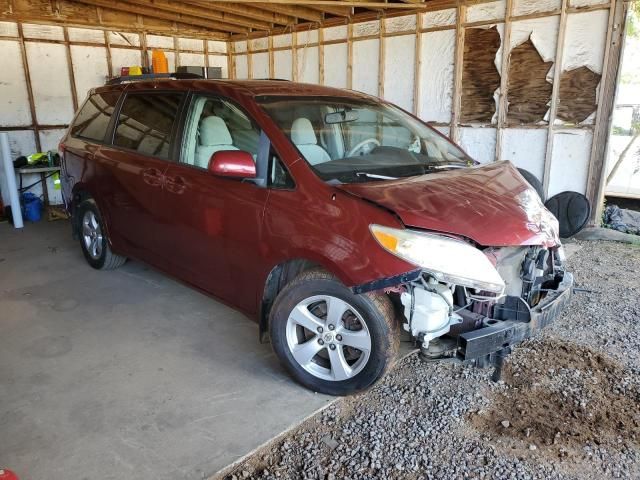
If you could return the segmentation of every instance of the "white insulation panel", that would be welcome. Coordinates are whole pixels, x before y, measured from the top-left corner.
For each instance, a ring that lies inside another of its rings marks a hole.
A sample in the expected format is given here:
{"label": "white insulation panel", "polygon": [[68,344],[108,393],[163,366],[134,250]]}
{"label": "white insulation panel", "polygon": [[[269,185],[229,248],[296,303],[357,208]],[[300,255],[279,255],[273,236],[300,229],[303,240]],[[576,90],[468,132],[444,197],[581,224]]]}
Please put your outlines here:
{"label": "white insulation panel", "polygon": [[385,29],[387,33],[406,32],[415,32],[416,24],[416,15],[408,15],[404,16],[389,18],[384,20],[385,24]]}
{"label": "white insulation panel", "polygon": [[189,53],[179,52],[180,60],[180,65],[185,66],[190,66],[205,67],[205,55],[197,53]]}
{"label": "white insulation panel", "polygon": [[422,24],[423,28],[431,28],[449,26],[455,26],[456,22],[456,9],[445,9],[447,10],[442,10],[430,12],[426,12],[422,17]]}
{"label": "white insulation panel", "polygon": [[324,71],[324,85],[340,88],[347,88],[348,84],[347,76],[348,48],[346,43],[341,43],[337,44],[324,45]]}
{"label": "white insulation panel", "polygon": [[243,53],[247,51],[247,42],[248,41],[244,40],[242,41],[238,41],[234,43],[234,51],[237,53]]}
{"label": "white insulation panel", "polygon": [[492,2],[470,5],[467,9],[467,22],[491,21],[496,20],[504,21],[506,9],[506,0],[501,0]]}
{"label": "white insulation panel", "polygon": [[96,30],[83,28],[77,28],[69,27],[68,32],[69,40],[72,42],[81,42],[103,44],[105,43],[104,31],[100,30]]}
{"label": "white insulation panel", "polygon": [[[112,66],[112,75],[119,75],[122,67],[133,66],[141,66],[141,59],[142,61],[141,50],[114,48],[111,49]],[[168,59],[168,52],[164,52]]]}
{"label": "white insulation panel", "polygon": [[379,55],[379,39],[370,39],[354,42],[353,47],[353,73],[352,88],[356,90],[373,95],[378,95]]}
{"label": "white insulation panel", "polygon": [[209,67],[221,67],[222,78],[228,78],[228,64],[226,56],[216,55],[209,55]]}
{"label": "white insulation panel", "polygon": [[292,80],[292,54],[291,50],[280,50],[274,52],[274,74],[275,78],[281,79]]}
{"label": "white insulation panel", "polygon": [[157,35],[151,35],[147,34],[146,37],[147,45],[149,48],[170,49],[174,50],[174,41],[172,37]]}
{"label": "white insulation panel", "polygon": [[297,32],[297,46],[299,47],[318,42],[318,32],[315,28],[314,30],[304,31]]}
{"label": "white insulation panel", "polygon": [[[68,69],[66,46],[59,44],[50,44],[30,42],[25,42],[26,53],[29,64],[31,83],[34,99],[37,120],[40,125],[50,125],[67,124],[73,116],[74,110],[71,98],[71,87],[69,77],[67,73]],[[58,74],[53,82],[51,76],[51,72],[64,72],[63,76]]]}
{"label": "white insulation panel", "polygon": [[0,36],[5,37],[18,37],[18,32],[17,23],[13,22],[0,22]]}
{"label": "white insulation panel", "polygon": [[291,46],[291,34],[285,34],[281,35],[277,35],[273,37],[273,44],[274,48],[288,47]]}
{"label": "white insulation panel", "polygon": [[420,91],[420,102],[418,114],[424,121],[439,122],[449,122],[451,118],[454,77],[454,63],[455,41],[456,35],[454,30],[444,30],[435,32],[429,32],[421,35],[422,46],[421,50]]}
{"label": "white insulation panel", "polygon": [[209,53],[222,53],[226,54],[227,52],[227,43],[223,41],[213,41],[209,40],[207,44]]}
{"label": "white insulation panel", "polygon": [[449,137],[450,133],[450,127],[444,126],[434,126],[433,128],[447,137]]}
{"label": "white insulation panel", "polygon": [[560,9],[561,5],[561,0],[514,0],[514,4],[513,9],[514,15],[524,15],[542,12],[551,12]]}
{"label": "white insulation panel", "polygon": [[21,130],[19,131],[12,131],[8,132],[10,149],[11,153],[11,158],[15,159],[19,156],[26,156],[36,152],[36,145],[34,132],[30,130]]}
{"label": "white insulation panel", "polygon": [[137,33],[124,32],[108,31],[109,42],[111,46],[125,46],[140,47],[140,39]]}
{"label": "white insulation panel", "polygon": [[366,22],[357,23],[353,25],[353,36],[356,37],[375,35],[378,35],[380,31],[380,21],[370,21]]}
{"label": "white insulation panel", "polygon": [[90,89],[104,84],[105,80],[108,75],[108,69],[106,53],[106,49],[102,47],[95,47],[71,45],[70,48],[77,94],[79,103],[83,101]]}
{"label": "white insulation panel", "polygon": [[575,191],[584,194],[586,190],[588,171],[592,140],[592,131],[582,130],[568,130],[556,131],[553,140],[553,152],[551,160],[548,197],[564,191]]}
{"label": "white insulation panel", "polygon": [[596,73],[602,73],[608,25],[608,10],[599,10],[590,12],[570,14],[567,17],[566,36],[562,63],[563,71],[571,70],[582,66],[586,66]]}
{"label": "white insulation panel", "polygon": [[540,54],[545,61],[553,61],[555,57],[559,24],[559,16],[553,16],[512,22],[512,27],[510,41],[510,45],[512,49],[527,41],[530,37],[539,54]]}
{"label": "white insulation panel", "polygon": [[460,144],[465,151],[474,159],[482,163],[489,163],[495,161],[496,132],[496,128],[480,128],[464,127],[460,129]]}
{"label": "white insulation panel", "polygon": [[269,54],[266,52],[262,52],[251,55],[252,67],[252,78],[261,79],[269,78]]}
{"label": "white insulation panel", "polygon": [[235,78],[240,79],[248,79],[248,55],[237,55],[235,58]]}
{"label": "white insulation panel", "polygon": [[199,52],[204,52],[204,44],[203,40],[190,38],[178,38],[178,46],[180,50],[187,50]]}
{"label": "white insulation panel", "polygon": [[7,40],[0,40],[0,52],[2,52],[3,62],[3,67],[2,81],[0,81],[0,129],[4,126],[18,126],[29,125],[31,122],[31,117],[27,87],[20,50],[20,45],[17,41]]}
{"label": "white insulation panel", "polygon": [[60,26],[34,24],[23,24],[23,35],[25,39],[37,39],[60,40],[64,40],[63,28]]}
{"label": "white insulation panel", "polygon": [[[323,29],[323,35],[324,41],[330,41],[337,40],[346,39],[348,33],[347,26],[341,25],[342,26],[330,27]],[[274,39],[275,42],[275,36]]]}
{"label": "white insulation panel", "polygon": [[387,54],[385,54],[384,97],[388,100],[409,111],[413,110],[414,83],[415,35],[405,35],[386,38],[385,46]]}
{"label": "white insulation panel", "polygon": [[256,39],[250,40],[250,45],[251,51],[265,50],[268,49],[268,42],[269,44],[268,38],[264,37]]}
{"label": "white insulation panel", "polygon": [[297,49],[297,64],[298,74],[297,78],[300,82],[317,84],[319,81],[319,54],[318,47],[304,47]]}
{"label": "white insulation panel", "polygon": [[500,158],[504,160],[508,160],[515,164],[518,168],[523,168],[529,171],[541,181],[543,180],[544,168],[544,164],[546,153],[546,149],[547,129],[522,129],[510,128],[503,131],[502,152]]}
{"label": "white insulation panel", "polygon": [[[65,129],[49,129],[47,130],[41,130],[39,133],[41,145],[41,150],[45,152],[50,150],[57,151],[59,143],[66,131]],[[50,189],[49,193],[52,191]]]}
{"label": "white insulation panel", "polygon": [[609,3],[611,3],[606,0],[571,0],[571,6],[574,7],[594,6],[597,5],[609,5]]}

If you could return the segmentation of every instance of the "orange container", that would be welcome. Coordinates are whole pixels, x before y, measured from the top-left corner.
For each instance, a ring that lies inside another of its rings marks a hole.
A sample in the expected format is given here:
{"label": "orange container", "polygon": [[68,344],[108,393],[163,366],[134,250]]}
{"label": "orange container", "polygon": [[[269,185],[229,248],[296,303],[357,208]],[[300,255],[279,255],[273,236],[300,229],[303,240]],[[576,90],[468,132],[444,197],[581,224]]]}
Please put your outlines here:
{"label": "orange container", "polygon": [[168,73],[168,62],[166,56],[162,50],[152,50],[152,63],[153,73]]}

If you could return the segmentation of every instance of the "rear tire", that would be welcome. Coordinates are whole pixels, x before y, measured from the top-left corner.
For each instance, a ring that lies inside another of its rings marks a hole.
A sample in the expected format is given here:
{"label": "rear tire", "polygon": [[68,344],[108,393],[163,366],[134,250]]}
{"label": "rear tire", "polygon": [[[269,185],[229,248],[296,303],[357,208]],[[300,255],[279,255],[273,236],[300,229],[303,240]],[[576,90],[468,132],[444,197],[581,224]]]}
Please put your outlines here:
{"label": "rear tire", "polygon": [[390,299],[385,295],[368,294],[356,295],[330,274],[320,269],[313,269],[303,273],[284,288],[278,296],[271,310],[269,327],[273,349],[283,365],[298,382],[316,392],[332,395],[349,395],[370,387],[392,366],[398,351],[400,334]]}
{"label": "rear tire", "polygon": [[114,253],[111,249],[102,217],[93,198],[82,201],[76,210],[80,243],[85,258],[91,267],[100,270],[109,270],[117,268],[124,264],[127,258]]}

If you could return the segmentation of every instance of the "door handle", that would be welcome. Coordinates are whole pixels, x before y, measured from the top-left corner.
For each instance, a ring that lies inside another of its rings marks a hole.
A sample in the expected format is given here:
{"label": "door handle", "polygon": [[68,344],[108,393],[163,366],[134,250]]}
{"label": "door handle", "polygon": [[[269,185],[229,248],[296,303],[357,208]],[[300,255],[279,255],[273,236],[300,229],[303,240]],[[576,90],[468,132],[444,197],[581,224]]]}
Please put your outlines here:
{"label": "door handle", "polygon": [[154,187],[160,187],[163,183],[164,179],[164,175],[158,169],[154,168],[150,168],[142,171],[143,181],[147,184]]}
{"label": "door handle", "polygon": [[186,190],[187,184],[184,178],[180,176],[174,177],[167,177],[165,185],[167,190],[172,193],[178,194],[182,194]]}

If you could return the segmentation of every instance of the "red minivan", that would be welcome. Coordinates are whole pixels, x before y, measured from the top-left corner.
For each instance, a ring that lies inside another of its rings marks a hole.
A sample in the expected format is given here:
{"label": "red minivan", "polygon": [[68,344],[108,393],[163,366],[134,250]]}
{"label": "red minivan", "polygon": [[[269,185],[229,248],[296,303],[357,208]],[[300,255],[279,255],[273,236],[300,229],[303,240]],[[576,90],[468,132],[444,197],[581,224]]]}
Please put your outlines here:
{"label": "red minivan", "polygon": [[498,365],[512,347],[556,318],[571,296],[573,277],[565,268],[557,221],[544,207],[538,194],[509,161],[480,165],[447,138],[404,110],[380,99],[352,91],[282,81],[178,80],[167,79],[124,83],[93,89],[76,115],[61,145],[64,199],[87,262],[96,269],[114,269],[130,258],[143,261],[246,313],[257,321],[261,340],[269,337],[276,354],[295,379],[314,391],[337,395],[349,394],[367,388],[383,375],[395,358],[402,328],[409,333],[427,359],[457,359],[481,366]]}

